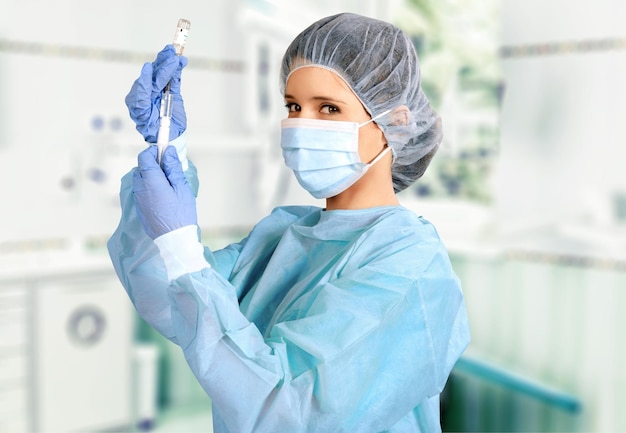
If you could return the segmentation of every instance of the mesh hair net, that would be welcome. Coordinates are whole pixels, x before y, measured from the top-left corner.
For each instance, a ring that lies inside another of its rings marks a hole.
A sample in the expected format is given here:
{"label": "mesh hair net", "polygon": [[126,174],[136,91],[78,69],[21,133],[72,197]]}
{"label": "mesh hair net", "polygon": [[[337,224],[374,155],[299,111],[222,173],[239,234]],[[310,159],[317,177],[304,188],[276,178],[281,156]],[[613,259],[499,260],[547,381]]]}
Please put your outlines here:
{"label": "mesh hair net", "polygon": [[[421,88],[419,62],[415,49],[410,39],[398,28],[386,22],[350,13],[344,13],[321,19],[307,28],[292,41],[283,58],[280,79],[281,90],[283,94],[290,74],[299,67],[315,65],[331,69],[346,81],[372,117],[392,109],[389,114],[376,119],[376,123],[381,127],[394,155],[392,174],[395,192],[400,192],[424,174],[442,139],[442,129],[440,117],[431,107]],[[399,111],[394,109],[405,105],[408,110]]]}

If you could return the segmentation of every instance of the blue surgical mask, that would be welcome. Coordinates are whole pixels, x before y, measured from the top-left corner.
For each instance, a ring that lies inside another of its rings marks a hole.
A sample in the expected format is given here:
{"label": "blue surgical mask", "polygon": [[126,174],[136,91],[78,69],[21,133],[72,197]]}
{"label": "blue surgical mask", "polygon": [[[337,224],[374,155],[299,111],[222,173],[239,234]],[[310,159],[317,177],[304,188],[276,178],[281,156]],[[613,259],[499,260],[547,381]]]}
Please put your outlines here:
{"label": "blue surgical mask", "polygon": [[296,177],[301,186],[317,199],[332,197],[346,190],[365,174],[367,170],[382,158],[391,149],[387,146],[374,160],[367,164],[361,161],[358,150],[358,131],[363,126],[386,114],[386,112],[363,123],[324,120],[304,118],[288,118],[281,121],[281,146],[286,165],[293,170]]}

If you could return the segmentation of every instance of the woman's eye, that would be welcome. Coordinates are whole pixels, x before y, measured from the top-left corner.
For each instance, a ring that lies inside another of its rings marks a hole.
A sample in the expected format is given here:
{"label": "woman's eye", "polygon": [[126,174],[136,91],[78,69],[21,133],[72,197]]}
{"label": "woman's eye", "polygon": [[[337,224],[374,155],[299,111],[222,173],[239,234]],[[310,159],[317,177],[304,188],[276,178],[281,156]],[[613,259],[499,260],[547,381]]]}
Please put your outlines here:
{"label": "woman's eye", "polygon": [[287,108],[288,112],[296,112],[301,110],[301,108],[298,104],[294,103],[288,103],[284,106]]}
{"label": "woman's eye", "polygon": [[339,112],[339,109],[335,106],[326,104],[322,106],[321,111],[324,114],[331,114]]}

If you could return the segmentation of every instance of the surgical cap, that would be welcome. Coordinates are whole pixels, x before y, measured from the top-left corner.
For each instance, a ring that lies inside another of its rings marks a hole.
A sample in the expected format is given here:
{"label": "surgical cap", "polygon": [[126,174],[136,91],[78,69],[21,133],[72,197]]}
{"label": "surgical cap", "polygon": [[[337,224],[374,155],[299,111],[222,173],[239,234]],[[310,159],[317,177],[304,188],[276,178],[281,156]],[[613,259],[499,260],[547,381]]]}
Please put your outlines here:
{"label": "surgical cap", "polygon": [[[422,89],[418,57],[412,42],[400,29],[386,22],[350,13],[343,13],[324,18],[312,24],[294,39],[284,54],[280,77],[281,90],[283,94],[290,74],[297,69],[306,66],[318,66],[330,69],[340,76],[350,87],[372,117],[390,111],[375,121],[383,131],[394,156],[392,171],[393,184],[396,192],[403,190],[424,174],[443,137],[440,117],[431,107]],[[408,113],[399,115],[394,110],[403,105],[409,109]]]}

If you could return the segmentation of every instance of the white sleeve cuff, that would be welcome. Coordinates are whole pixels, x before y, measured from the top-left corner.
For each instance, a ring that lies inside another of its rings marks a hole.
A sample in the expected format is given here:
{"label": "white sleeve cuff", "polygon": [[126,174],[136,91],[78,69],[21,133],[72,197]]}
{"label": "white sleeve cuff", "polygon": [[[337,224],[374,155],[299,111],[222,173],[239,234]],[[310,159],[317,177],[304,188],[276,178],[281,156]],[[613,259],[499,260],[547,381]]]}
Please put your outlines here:
{"label": "white sleeve cuff", "polygon": [[205,268],[211,268],[210,264],[204,259],[204,247],[198,240],[197,225],[189,225],[167,233],[156,238],[154,241],[158,248],[166,268],[169,281],[174,280],[182,275],[199,271]]}

